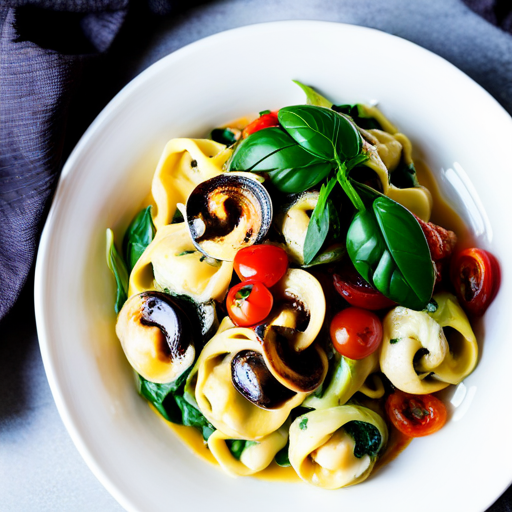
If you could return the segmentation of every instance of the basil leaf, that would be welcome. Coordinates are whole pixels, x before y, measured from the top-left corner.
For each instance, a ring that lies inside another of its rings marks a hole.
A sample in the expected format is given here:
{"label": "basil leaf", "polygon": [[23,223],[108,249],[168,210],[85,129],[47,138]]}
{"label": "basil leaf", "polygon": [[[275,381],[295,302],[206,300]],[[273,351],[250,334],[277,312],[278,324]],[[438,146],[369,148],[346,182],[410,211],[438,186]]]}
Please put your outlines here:
{"label": "basil leaf", "polygon": [[231,129],[227,128],[217,128],[212,130],[210,137],[213,141],[229,146],[233,145],[237,140],[235,133]]}
{"label": "basil leaf", "polygon": [[346,433],[348,433],[355,441],[354,453],[355,457],[360,458],[367,454],[373,459],[377,454],[382,442],[382,437],[377,427],[369,423],[357,420],[346,423],[343,427]]}
{"label": "basil leaf", "polygon": [[369,191],[368,187],[357,185],[363,199],[367,201],[371,196],[371,208],[356,213],[347,233],[347,252],[355,267],[361,276],[386,296],[403,306],[416,310],[423,310],[431,298],[435,280],[435,273],[428,244],[422,230],[414,216],[405,208],[387,197]]}
{"label": "basil leaf", "polygon": [[107,229],[106,234],[106,256],[107,264],[115,279],[117,288],[115,306],[115,312],[119,313],[127,298],[129,281],[128,272],[124,261],[117,250],[115,244],[113,231],[111,229]]}
{"label": "basil leaf", "polygon": [[333,106],[332,102],[325,98],[312,88],[303,84],[299,81],[293,80],[293,82],[301,88],[304,92],[306,94],[307,104],[312,105],[329,108]]}
{"label": "basil leaf", "polygon": [[292,138],[279,128],[267,128],[252,134],[241,142],[237,147],[230,162],[229,171],[248,171],[257,173],[262,172],[267,173],[271,181],[278,190],[285,193],[300,193],[314,186],[323,180],[328,175],[332,168],[331,164],[315,157],[299,146]]}
{"label": "basil leaf", "polygon": [[336,178],[331,178],[327,184],[323,184],[320,190],[319,197],[310,219],[304,243],[303,257],[306,265],[310,264],[322,247],[328,235],[331,224],[332,217],[339,233],[339,219],[337,219],[337,213],[332,202],[327,200],[336,182]]}
{"label": "basil leaf", "polygon": [[378,121],[374,118],[368,115],[363,105],[359,104],[345,104],[343,105],[333,105],[332,109],[337,112],[350,116],[355,123],[359,127],[367,130],[372,129],[377,129],[382,130],[382,127]]}
{"label": "basil leaf", "polygon": [[361,152],[362,140],[358,130],[350,120],[334,111],[326,108],[309,105],[299,105],[280,109],[278,115],[279,122],[291,137],[302,147],[316,157],[333,162],[339,159],[349,159],[355,157]]}
{"label": "basil leaf", "polygon": [[146,248],[151,242],[155,236],[156,230],[152,220],[151,210],[153,206],[149,206],[137,214],[128,228],[125,234],[123,242],[123,250],[128,271],[131,271]]}
{"label": "basil leaf", "polygon": [[313,266],[330,263],[336,262],[342,260],[346,253],[346,249],[344,245],[339,243],[328,247],[323,251],[316,255],[310,263],[301,265],[302,268],[309,268]]}

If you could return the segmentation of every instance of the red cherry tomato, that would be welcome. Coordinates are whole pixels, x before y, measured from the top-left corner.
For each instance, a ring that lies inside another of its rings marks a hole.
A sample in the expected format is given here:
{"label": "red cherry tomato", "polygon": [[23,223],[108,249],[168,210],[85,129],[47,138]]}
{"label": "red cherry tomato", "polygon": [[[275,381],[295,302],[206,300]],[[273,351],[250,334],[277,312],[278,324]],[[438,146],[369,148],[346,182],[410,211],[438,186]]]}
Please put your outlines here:
{"label": "red cherry tomato", "polygon": [[234,259],[234,269],[240,279],[243,281],[250,279],[262,282],[265,286],[270,287],[277,283],[283,277],[287,270],[288,266],[288,258],[286,252],[278,246],[266,245],[255,245],[241,249],[236,255]]}
{"label": "red cherry tomato", "polygon": [[262,115],[254,121],[249,124],[242,132],[242,138],[245,139],[250,135],[262,129],[271,127],[275,127],[279,126],[277,114],[279,113],[276,111]]}
{"label": "red cherry tomato", "polygon": [[386,297],[380,292],[374,288],[362,278],[352,265],[345,265],[341,270],[333,274],[334,286],[337,291],[347,302],[353,306],[371,310],[377,310],[394,306],[395,304],[392,300]]}
{"label": "red cherry tomato", "polygon": [[451,279],[454,286],[456,294],[463,308],[472,315],[477,316],[483,315],[486,310],[494,298],[498,290],[500,282],[500,270],[499,265],[495,257],[487,251],[476,248],[470,248],[457,253],[452,260],[451,267]]}
{"label": "red cherry tomato", "polygon": [[336,314],[331,322],[330,331],[331,339],[335,349],[344,356],[356,360],[365,358],[377,350],[382,340],[382,325],[380,320],[374,312],[354,307],[350,307]]}
{"label": "red cherry tomato", "polygon": [[446,408],[442,401],[431,395],[412,395],[395,389],[395,392],[389,396],[386,402],[386,411],[388,416],[395,427],[404,434],[410,437],[421,437],[426,436],[438,431],[445,424],[447,416]]}
{"label": "red cherry tomato", "polygon": [[227,296],[226,305],[229,316],[235,325],[242,327],[246,327],[256,325],[263,321],[269,314],[273,305],[273,296],[263,283],[256,281],[245,281],[231,288]]}

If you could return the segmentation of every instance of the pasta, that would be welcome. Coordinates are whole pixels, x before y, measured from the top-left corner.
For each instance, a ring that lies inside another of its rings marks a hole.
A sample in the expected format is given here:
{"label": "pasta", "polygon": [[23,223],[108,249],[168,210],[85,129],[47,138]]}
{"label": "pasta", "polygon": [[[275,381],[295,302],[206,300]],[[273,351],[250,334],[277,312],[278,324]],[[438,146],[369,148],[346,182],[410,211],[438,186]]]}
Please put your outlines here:
{"label": "pasta", "polygon": [[122,255],[117,249],[112,231],[107,231],[107,261],[117,282],[117,334],[127,358],[137,375],[139,392],[165,420],[202,433],[202,443],[230,476],[266,475],[270,470],[293,471],[302,481],[326,489],[337,489],[366,481],[380,457],[389,460],[413,438],[431,434],[442,428],[447,416],[446,407],[435,393],[465,380],[477,366],[478,344],[469,319],[484,313],[497,291],[498,280],[474,276],[498,276],[497,263],[490,253],[476,248],[456,252],[457,234],[428,222],[440,198],[423,186],[411,143],[377,108],[360,105],[334,105],[308,86],[298,84],[306,94],[306,104],[263,112],[251,123],[244,119],[213,131],[211,139],[176,139],[167,143],[154,175],[149,203],[133,220],[124,237]]}

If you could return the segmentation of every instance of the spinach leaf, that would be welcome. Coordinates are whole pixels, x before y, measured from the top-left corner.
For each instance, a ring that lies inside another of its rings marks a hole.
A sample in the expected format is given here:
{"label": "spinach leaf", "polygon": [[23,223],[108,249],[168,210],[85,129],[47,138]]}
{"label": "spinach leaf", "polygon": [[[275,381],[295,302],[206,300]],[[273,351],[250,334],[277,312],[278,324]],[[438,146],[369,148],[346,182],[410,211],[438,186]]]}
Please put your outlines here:
{"label": "spinach leaf", "polygon": [[217,128],[212,130],[210,136],[213,141],[229,146],[233,145],[237,141],[235,133],[231,129],[227,128]]}
{"label": "spinach leaf", "polygon": [[125,263],[121,257],[115,245],[114,235],[112,229],[107,229],[106,234],[106,258],[108,266],[115,278],[117,288],[115,306],[115,312],[119,313],[127,298],[129,282],[128,272]]}
{"label": "spinach leaf", "polygon": [[309,105],[313,105],[323,107],[330,108],[334,105],[330,101],[321,95],[316,91],[312,88],[303,84],[299,81],[293,80],[293,82],[297,85],[303,90],[306,95],[307,102]]}
{"label": "spinach leaf", "polygon": [[382,441],[381,435],[378,429],[373,425],[369,423],[360,421],[352,421],[347,423],[343,426],[344,430],[353,438],[355,442],[354,455],[358,458],[368,455],[373,459],[377,454]]}
{"label": "spinach leaf", "polygon": [[291,465],[289,458],[289,444],[288,442],[284,448],[283,448],[276,454],[274,459],[277,464],[282,467],[290,467]]}
{"label": "spinach leaf", "polygon": [[259,443],[255,441],[241,440],[226,440],[226,443],[231,453],[236,460],[240,460],[242,455],[243,451],[251,446],[258,444]]}
{"label": "spinach leaf", "polygon": [[420,186],[419,182],[417,178],[416,171],[414,164],[412,163],[408,165],[402,161],[396,169],[390,173],[390,182],[395,186],[402,189],[405,188],[419,187]]}
{"label": "spinach leaf", "polygon": [[328,198],[336,183],[336,178],[331,178],[327,183],[322,185],[317,203],[314,209],[309,222],[304,243],[304,264],[310,264],[322,247],[327,237],[332,224],[339,233],[339,221],[338,214],[332,202]]}
{"label": "spinach leaf", "polygon": [[382,126],[380,124],[376,119],[372,117],[367,115],[364,106],[359,104],[345,104],[343,105],[333,105],[332,108],[335,111],[347,115],[351,117],[355,123],[359,127],[367,130],[372,129],[377,129],[382,130]]}
{"label": "spinach leaf", "polygon": [[311,105],[299,105],[280,109],[278,115],[279,122],[290,136],[307,151],[317,157],[327,161],[336,162],[340,159],[347,160],[356,156],[361,152],[362,139],[356,127],[345,117],[330,109]]}
{"label": "spinach leaf", "polygon": [[418,222],[407,209],[385,196],[380,195],[363,185],[354,183],[357,189],[369,205],[367,209],[356,213],[348,230],[346,246],[349,256],[360,275],[386,296],[403,306],[417,310],[423,310],[431,298],[435,280],[435,273],[428,244]]}
{"label": "spinach leaf", "polygon": [[168,421],[174,423],[197,428],[201,431],[205,440],[216,430],[208,421],[199,410],[186,401],[183,395],[184,391],[184,385],[190,371],[190,369],[180,376],[176,381],[166,384],[159,384],[148,381],[139,375],[139,393],[154,406],[161,415]]}
{"label": "spinach leaf", "polygon": [[300,193],[316,185],[326,178],[332,168],[331,164],[313,156],[296,143],[289,135],[279,128],[266,128],[252,134],[240,143],[232,156],[229,167],[229,171],[246,171],[258,173],[262,172],[267,173],[271,181],[278,190],[285,193]]}
{"label": "spinach leaf", "polygon": [[131,271],[146,248],[154,238],[156,231],[151,214],[152,206],[148,206],[137,214],[128,228],[124,236],[123,245],[123,250],[128,271]]}
{"label": "spinach leaf", "polygon": [[172,219],[171,224],[174,224],[184,222],[183,214],[182,214],[178,208],[176,208],[175,212]]}

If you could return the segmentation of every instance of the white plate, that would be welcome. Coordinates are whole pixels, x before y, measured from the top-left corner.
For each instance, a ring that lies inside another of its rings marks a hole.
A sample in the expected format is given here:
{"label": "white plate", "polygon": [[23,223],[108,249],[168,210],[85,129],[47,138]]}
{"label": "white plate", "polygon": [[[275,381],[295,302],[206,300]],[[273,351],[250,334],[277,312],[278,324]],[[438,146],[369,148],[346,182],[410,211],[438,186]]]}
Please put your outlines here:
{"label": "white plate", "polygon": [[[132,511],[209,510],[260,512],[264,510],[309,510],[450,511],[480,512],[490,505],[512,482],[512,424],[510,363],[512,356],[509,324],[512,283],[507,261],[512,253],[509,219],[512,219],[510,142],[512,138],[512,120],[491,96],[451,64],[412,43],[371,29],[323,22],[280,22],[247,27],[215,35],[177,51],[153,65],[122,90],[101,113],[83,137],[66,163],[42,239],[37,262],[35,296],[38,333],[46,372],[62,419],[84,459],[103,484],[125,508]],[[277,484],[249,478],[232,479],[191,454],[136,393],[129,368],[114,334],[114,283],[105,263],[105,228],[114,226],[118,239],[149,190],[151,177],[165,142],[174,137],[202,136],[218,124],[245,114],[305,102],[292,78],[314,86],[336,102],[367,102],[377,98],[383,110],[412,140],[472,228],[478,245],[492,251],[501,262],[503,276],[500,293],[479,327],[481,356],[478,367],[456,394],[457,406],[449,424],[436,435],[415,441],[404,453],[364,484],[337,491],[323,491],[304,484]]]}

